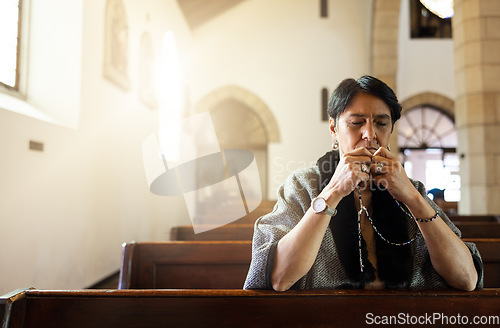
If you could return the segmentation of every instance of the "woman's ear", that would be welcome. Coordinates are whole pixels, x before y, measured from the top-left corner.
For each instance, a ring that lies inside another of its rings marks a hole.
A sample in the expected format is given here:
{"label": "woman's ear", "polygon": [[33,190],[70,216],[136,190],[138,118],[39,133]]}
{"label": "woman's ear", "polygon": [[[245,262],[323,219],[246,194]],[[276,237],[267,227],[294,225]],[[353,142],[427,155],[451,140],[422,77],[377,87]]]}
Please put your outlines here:
{"label": "woman's ear", "polygon": [[332,137],[336,138],[335,119],[331,118],[329,120],[329,127],[330,133],[332,136]]}

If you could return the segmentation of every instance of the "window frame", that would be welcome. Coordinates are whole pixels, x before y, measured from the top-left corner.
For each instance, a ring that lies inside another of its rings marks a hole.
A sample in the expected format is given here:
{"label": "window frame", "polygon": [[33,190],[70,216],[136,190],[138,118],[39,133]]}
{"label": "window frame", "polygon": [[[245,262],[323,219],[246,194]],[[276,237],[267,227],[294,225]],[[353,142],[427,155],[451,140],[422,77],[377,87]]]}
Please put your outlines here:
{"label": "window frame", "polygon": [[[451,132],[457,133],[454,117],[441,108],[437,106],[429,104],[422,104],[411,108],[402,113],[401,117],[398,123],[404,121],[401,119],[405,119],[413,129],[412,133],[412,137],[408,137],[399,130],[397,135],[399,148],[401,153],[408,149],[409,150],[442,149],[445,153],[452,153],[456,152],[456,147],[447,147],[442,145],[441,141],[445,136]],[[445,131],[448,133],[440,134],[436,133],[436,126],[438,122],[430,122],[425,119],[425,109],[439,114],[439,120],[446,117],[453,125],[453,130]],[[425,144],[429,140],[423,140],[417,136],[416,140],[417,146],[410,146],[409,144],[411,139],[419,132],[426,129],[433,132],[433,136],[437,139],[440,145],[438,146]],[[413,123],[408,114],[414,111],[420,111],[421,121],[417,124]],[[404,143],[399,142],[404,138]]]}
{"label": "window frame", "polygon": [[[440,39],[453,39],[452,17],[444,19],[436,15],[423,5],[420,0],[411,0],[410,3],[410,40]],[[428,15],[424,18],[422,18],[422,11],[425,11]],[[432,35],[432,30],[427,30],[430,28],[435,28]]]}
{"label": "window frame", "polygon": [[18,41],[17,42],[16,67],[15,85],[13,86],[8,85],[0,81],[0,92],[12,96],[23,99],[26,99],[27,73],[28,61],[27,59],[28,55],[29,11],[29,0],[18,0],[19,12],[17,34]]}

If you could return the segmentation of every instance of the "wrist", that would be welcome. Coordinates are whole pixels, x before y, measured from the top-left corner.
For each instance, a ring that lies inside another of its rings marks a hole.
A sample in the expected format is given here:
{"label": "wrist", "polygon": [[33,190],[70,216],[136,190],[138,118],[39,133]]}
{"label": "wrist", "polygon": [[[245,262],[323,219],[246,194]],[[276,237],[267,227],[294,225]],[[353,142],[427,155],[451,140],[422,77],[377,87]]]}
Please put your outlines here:
{"label": "wrist", "polygon": [[322,197],[326,202],[329,207],[335,208],[343,197],[339,192],[332,190],[323,190],[318,196],[318,197]]}
{"label": "wrist", "polygon": [[432,207],[419,192],[416,196],[410,198],[410,200],[404,204],[408,207],[408,208],[413,214],[416,218],[421,218],[430,217],[434,215],[435,211]]}
{"label": "wrist", "polygon": [[329,216],[335,216],[337,212],[336,208],[333,208],[329,206],[325,198],[318,196],[311,201],[311,207],[312,211],[316,214],[326,214]]}

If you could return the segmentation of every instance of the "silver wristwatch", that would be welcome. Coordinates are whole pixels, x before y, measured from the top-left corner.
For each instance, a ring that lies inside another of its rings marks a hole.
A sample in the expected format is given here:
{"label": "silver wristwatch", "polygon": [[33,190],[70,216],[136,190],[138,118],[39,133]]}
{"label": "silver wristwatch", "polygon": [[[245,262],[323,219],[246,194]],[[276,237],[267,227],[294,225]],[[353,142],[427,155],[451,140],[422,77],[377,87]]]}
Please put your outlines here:
{"label": "silver wristwatch", "polygon": [[337,211],[336,209],[333,209],[328,206],[326,200],[323,198],[318,196],[312,200],[311,207],[314,213],[318,214],[320,213],[324,213],[330,216],[332,216],[336,215]]}

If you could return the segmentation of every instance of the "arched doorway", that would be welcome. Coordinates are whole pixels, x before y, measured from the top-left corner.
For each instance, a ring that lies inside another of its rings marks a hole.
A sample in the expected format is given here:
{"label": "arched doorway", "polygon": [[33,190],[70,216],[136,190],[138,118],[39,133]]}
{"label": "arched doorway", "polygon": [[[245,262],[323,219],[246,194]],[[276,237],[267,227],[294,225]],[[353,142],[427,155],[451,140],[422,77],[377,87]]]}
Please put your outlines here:
{"label": "arched doorway", "polygon": [[198,113],[206,111],[210,112],[219,144],[222,149],[229,149],[233,148],[250,150],[254,153],[259,171],[263,199],[268,199],[268,144],[272,142],[280,142],[280,136],[277,124],[273,114],[262,100],[249,91],[236,86],[227,86],[212,92],[201,100],[197,105],[195,110]]}
{"label": "arched doorway", "polygon": [[460,189],[459,160],[456,152],[457,142],[457,135],[453,118],[449,113],[435,106],[429,105],[419,105],[405,111],[397,124],[397,131],[398,145],[402,162],[409,177],[424,182],[429,194],[443,209],[451,214],[455,211],[457,203],[460,199]]}
{"label": "arched doorway", "polygon": [[244,104],[234,99],[226,99],[215,105],[210,111],[211,116],[219,144],[222,150],[227,149],[244,149],[252,151],[256,160],[259,173],[263,199],[267,199],[266,190],[268,177],[267,166],[267,134],[261,121],[254,111]]}

